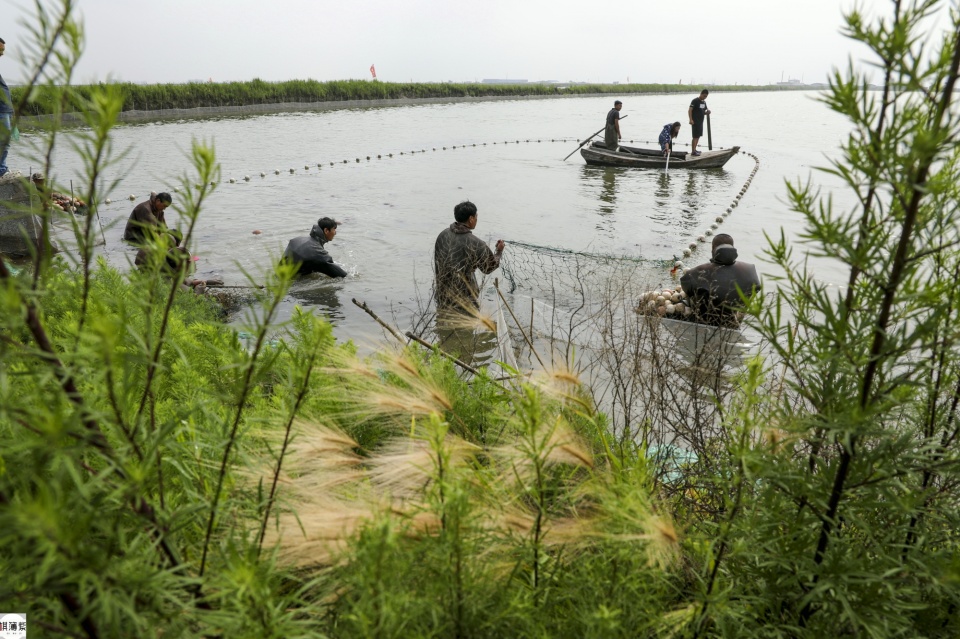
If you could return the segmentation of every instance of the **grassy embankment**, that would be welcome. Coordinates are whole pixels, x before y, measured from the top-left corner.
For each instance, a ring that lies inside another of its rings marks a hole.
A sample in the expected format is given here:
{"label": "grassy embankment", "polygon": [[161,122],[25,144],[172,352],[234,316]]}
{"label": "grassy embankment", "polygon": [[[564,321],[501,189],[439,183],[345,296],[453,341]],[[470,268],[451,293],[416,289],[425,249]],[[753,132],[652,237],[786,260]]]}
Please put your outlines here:
{"label": "grassy embankment", "polygon": [[[435,98],[551,96],[562,95],[613,94],[619,95],[665,93],[696,93],[698,86],[673,84],[588,84],[560,87],[552,85],[530,84],[515,84],[392,83],[355,80],[321,82],[313,80],[294,80],[273,83],[255,79],[248,82],[138,85],[129,83],[113,84],[123,98],[122,111],[145,111],[268,104]],[[21,115],[47,115],[55,112],[59,96],[40,87],[39,92]],[[711,86],[712,91],[751,91],[784,90],[781,86]],[[88,99],[97,86],[73,86],[78,95]],[[21,103],[19,89],[13,89],[14,104]]]}

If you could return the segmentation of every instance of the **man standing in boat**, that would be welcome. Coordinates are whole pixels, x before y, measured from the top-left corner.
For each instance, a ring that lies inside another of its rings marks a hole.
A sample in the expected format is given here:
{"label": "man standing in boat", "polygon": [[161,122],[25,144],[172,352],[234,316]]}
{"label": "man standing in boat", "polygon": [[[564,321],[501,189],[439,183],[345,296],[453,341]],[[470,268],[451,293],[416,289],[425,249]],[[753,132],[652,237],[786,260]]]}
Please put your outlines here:
{"label": "man standing in boat", "polygon": [[682,276],[681,284],[688,297],[696,321],[700,323],[731,328],[739,328],[741,313],[737,310],[742,304],[741,293],[748,298],[760,290],[761,284],[755,266],[751,264],[736,261],[738,256],[732,236],[726,234],[719,234],[714,237],[712,244],[712,258],[709,263],[703,264],[691,269]]}
{"label": "man standing in boat", "polygon": [[665,157],[668,153],[668,148],[672,154],[673,139],[677,137],[682,127],[681,123],[678,121],[671,124],[665,124],[658,138],[662,153]]}
{"label": "man standing in boat", "polygon": [[688,110],[689,121],[692,128],[691,155],[696,156],[702,155],[697,149],[699,139],[703,133],[703,125],[705,116],[711,113],[707,106],[705,101],[709,93],[708,89],[703,89],[697,98],[693,99]]}
{"label": "man standing in boat", "polygon": [[619,141],[622,140],[619,126],[620,114],[622,107],[622,101],[616,100],[613,107],[607,114],[605,130],[605,145],[608,150],[617,151],[619,146]]}

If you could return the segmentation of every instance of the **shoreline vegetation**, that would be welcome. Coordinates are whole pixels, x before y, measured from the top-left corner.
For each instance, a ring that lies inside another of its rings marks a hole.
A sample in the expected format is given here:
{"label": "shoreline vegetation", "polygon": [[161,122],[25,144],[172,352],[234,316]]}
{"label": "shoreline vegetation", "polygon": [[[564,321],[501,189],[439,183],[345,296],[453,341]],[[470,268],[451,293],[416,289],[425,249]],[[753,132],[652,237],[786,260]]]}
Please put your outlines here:
{"label": "shoreline vegetation", "polygon": [[[544,84],[428,83],[398,83],[358,80],[333,81],[297,80],[271,82],[256,79],[246,82],[215,83],[207,82],[144,85],[128,83],[71,86],[79,100],[86,101],[105,86],[116,92],[123,101],[118,120],[127,121],[167,116],[188,117],[240,112],[261,113],[447,102],[578,97],[646,95],[681,93],[695,93],[701,86],[691,84],[578,84],[564,85]],[[29,101],[22,100],[24,88],[12,88],[13,104],[27,104],[20,116],[27,123],[34,119],[44,121],[61,112],[65,120],[82,120],[81,116],[61,107],[59,93],[47,87],[34,88],[35,96]],[[823,87],[803,85],[709,85],[713,92],[733,92],[818,90]]]}

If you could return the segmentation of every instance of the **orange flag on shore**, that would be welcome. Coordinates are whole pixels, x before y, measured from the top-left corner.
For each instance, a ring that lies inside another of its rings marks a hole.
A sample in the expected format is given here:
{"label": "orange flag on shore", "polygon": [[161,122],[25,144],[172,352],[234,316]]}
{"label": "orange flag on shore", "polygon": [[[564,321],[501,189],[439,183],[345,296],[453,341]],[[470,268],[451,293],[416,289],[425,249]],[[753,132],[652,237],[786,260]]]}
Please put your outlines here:
{"label": "orange flag on shore", "polygon": [[373,79],[375,79],[377,78],[375,68],[376,67],[372,64],[371,63],[370,69]]}

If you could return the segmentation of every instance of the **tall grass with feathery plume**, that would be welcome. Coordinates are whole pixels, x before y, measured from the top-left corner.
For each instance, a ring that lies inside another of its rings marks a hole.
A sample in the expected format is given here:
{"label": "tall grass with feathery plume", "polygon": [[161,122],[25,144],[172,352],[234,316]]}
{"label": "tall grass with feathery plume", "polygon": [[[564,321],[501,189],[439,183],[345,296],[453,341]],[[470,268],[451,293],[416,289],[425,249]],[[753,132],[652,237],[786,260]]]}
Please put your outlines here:
{"label": "tall grass with feathery plume", "polygon": [[[391,418],[393,428],[374,449],[366,451],[342,430],[329,425],[303,424],[282,484],[289,486],[289,501],[266,541],[276,542],[280,558],[340,589],[328,613],[340,634],[495,636],[507,632],[528,613],[539,618],[529,628],[550,629],[549,619],[578,599],[575,571],[607,569],[608,548],[619,557],[616,572],[624,582],[633,580],[637,570],[659,574],[648,585],[658,583],[679,558],[679,536],[669,517],[657,509],[639,464],[617,470],[597,458],[597,420],[573,395],[558,394],[550,375],[504,395],[498,409],[499,435],[483,447],[455,433],[444,415],[448,407],[437,402],[425,415],[421,411],[435,401],[436,390],[425,383],[424,370],[452,368],[451,363],[434,359],[411,365],[410,352],[385,357],[384,370],[406,370],[406,377],[387,382],[420,397],[407,397],[407,409]],[[355,421],[371,376],[357,363],[339,368],[340,390],[359,398],[347,413]],[[370,417],[383,416],[381,396],[393,394],[381,388],[366,398]],[[619,614],[628,609],[619,590],[608,605]],[[639,628],[651,623],[628,616],[626,628]],[[419,366],[420,384],[409,378]],[[469,386],[461,381],[459,392],[469,392]],[[569,624],[571,610],[563,614]]]}

